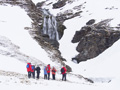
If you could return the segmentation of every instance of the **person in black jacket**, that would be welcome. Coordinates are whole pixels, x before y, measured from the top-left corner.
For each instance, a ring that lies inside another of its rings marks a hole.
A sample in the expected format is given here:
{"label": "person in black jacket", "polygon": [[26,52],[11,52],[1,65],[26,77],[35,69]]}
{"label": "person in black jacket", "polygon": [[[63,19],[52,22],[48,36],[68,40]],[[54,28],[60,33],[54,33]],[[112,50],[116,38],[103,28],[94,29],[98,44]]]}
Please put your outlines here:
{"label": "person in black jacket", "polygon": [[37,71],[37,79],[39,79],[40,71],[41,69],[38,64],[35,70]]}

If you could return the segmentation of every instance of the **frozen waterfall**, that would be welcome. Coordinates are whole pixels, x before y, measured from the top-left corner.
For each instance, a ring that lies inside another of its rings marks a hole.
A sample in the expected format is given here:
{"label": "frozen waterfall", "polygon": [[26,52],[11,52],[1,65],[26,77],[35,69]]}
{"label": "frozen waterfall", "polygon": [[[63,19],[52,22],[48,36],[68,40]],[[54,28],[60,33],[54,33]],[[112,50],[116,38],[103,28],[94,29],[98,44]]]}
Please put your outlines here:
{"label": "frozen waterfall", "polygon": [[57,29],[57,22],[55,17],[49,13],[49,11],[45,9],[43,9],[44,20],[43,27],[43,34],[47,34],[48,35],[50,39],[57,40],[58,42],[59,38],[59,37]]}

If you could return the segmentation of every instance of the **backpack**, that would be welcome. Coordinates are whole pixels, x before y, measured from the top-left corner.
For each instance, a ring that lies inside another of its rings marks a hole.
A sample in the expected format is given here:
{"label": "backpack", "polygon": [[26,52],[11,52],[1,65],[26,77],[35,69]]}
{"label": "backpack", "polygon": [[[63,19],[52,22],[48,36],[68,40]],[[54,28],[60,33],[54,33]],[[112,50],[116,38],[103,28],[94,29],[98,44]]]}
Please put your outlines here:
{"label": "backpack", "polygon": [[36,67],[32,66],[32,70],[36,69],[34,68]]}
{"label": "backpack", "polygon": [[46,68],[46,71],[50,71],[48,65]]}
{"label": "backpack", "polygon": [[29,64],[27,64],[26,68],[29,68]]}
{"label": "backpack", "polygon": [[61,68],[61,73],[65,72],[64,71],[64,68]]}
{"label": "backpack", "polygon": [[51,71],[55,73],[57,71],[53,70]]}

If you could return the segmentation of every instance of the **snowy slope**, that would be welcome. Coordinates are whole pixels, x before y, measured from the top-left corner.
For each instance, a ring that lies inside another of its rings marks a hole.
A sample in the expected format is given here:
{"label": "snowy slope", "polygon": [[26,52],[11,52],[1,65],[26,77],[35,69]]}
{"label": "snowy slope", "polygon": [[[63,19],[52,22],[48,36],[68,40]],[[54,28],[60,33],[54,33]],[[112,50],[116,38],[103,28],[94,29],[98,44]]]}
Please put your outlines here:
{"label": "snowy slope", "polygon": [[[30,18],[29,18],[24,10],[19,7],[15,6],[17,7],[13,6],[15,7],[7,6],[8,7],[3,6],[0,6],[1,7],[0,10],[1,11],[0,18],[1,22],[0,23],[1,24],[0,31],[0,35],[5,37],[9,39],[11,42],[12,43],[16,45],[18,48],[19,46],[19,50],[22,54],[22,51],[24,55],[25,54],[28,56],[35,57],[35,58],[40,60],[40,59],[44,61],[45,64],[49,58],[45,56],[47,56],[46,52],[42,49],[41,48],[35,40],[33,40],[27,30],[23,29],[26,27],[31,27],[31,22],[32,22]],[[43,52],[45,53],[40,53]],[[16,12],[17,10],[17,14]],[[47,58],[44,58],[45,57]]]}
{"label": "snowy slope", "polygon": [[[64,57],[68,60],[67,64],[69,63],[70,66],[72,66],[73,72],[76,73],[84,75],[91,78],[96,77],[96,79],[104,79],[107,77],[112,79],[120,76],[120,73],[118,72],[119,64],[120,64],[119,57],[120,50],[118,48],[120,41],[116,42],[112,47],[107,50],[102,54],[92,60],[85,62],[83,62],[77,65],[72,63],[71,62],[71,58],[78,54],[77,53],[75,50],[76,44],[72,44],[71,42],[72,38],[75,33],[76,30],[80,30],[80,28],[86,24],[86,22],[90,20],[91,19],[95,19],[96,21],[96,23],[100,21],[106,19],[110,18],[114,19],[110,22],[110,26],[113,27],[114,27],[118,26],[120,17],[119,18],[120,11],[119,13],[120,7],[119,5],[120,1],[118,0],[102,0],[98,1],[94,0],[74,0],[74,2],[72,3],[70,3],[59,9],[52,9],[52,4],[48,4],[51,2],[56,2],[56,0],[45,0],[47,1],[43,8],[49,9],[49,10],[55,17],[59,12],[63,12],[66,10],[72,9],[74,13],[75,12],[77,11],[73,10],[73,7],[80,5],[83,5],[81,9],[83,12],[82,11],[80,18],[79,16],[69,20],[65,21],[64,24],[67,28],[64,33],[64,35],[60,41],[60,50],[62,53],[63,57]],[[67,47],[64,46],[68,45],[67,46]],[[69,52],[69,53],[67,52],[68,50]],[[32,0],[34,1],[36,0]],[[79,67],[79,71],[78,69]]]}
{"label": "snowy slope", "polygon": [[[24,10],[18,7],[14,6],[15,7],[7,6],[0,6],[0,12],[1,10],[0,19],[0,71],[0,87],[4,90],[9,90],[7,89],[13,90],[30,89],[28,90],[39,89],[45,89],[43,90],[51,89],[55,90],[68,89],[72,89],[93,90],[120,90],[120,85],[119,87],[120,79],[119,67],[120,62],[119,60],[120,56],[119,55],[120,51],[119,48],[120,40],[117,41],[113,46],[108,49],[103,53],[97,57],[89,61],[78,64],[71,62],[70,58],[74,56],[74,55],[78,53],[74,50],[76,45],[71,43],[71,39],[75,32],[75,31],[80,29],[89,19],[93,18],[90,14],[92,12],[95,19],[98,19],[98,21],[105,18],[114,18],[116,19],[110,24],[114,26],[115,26],[119,23],[119,19],[118,14],[113,15],[113,12],[118,13],[119,8],[118,3],[120,1],[109,0],[103,1],[104,0],[99,1],[95,1],[95,3],[98,3],[96,7],[103,5],[102,9],[98,7],[99,11],[104,12],[106,11],[105,15],[107,16],[108,14],[108,17],[104,17],[104,15],[103,14],[99,14],[94,11],[95,6],[90,8],[90,6],[94,3],[92,3],[88,0],[87,0],[86,7],[83,11],[90,10],[89,12],[84,12],[83,14],[83,18],[77,17],[70,20],[66,20],[64,24],[68,27],[67,28],[63,37],[59,42],[60,42],[60,49],[62,53],[63,56],[68,60],[67,64],[71,66],[73,70],[72,74],[80,74],[92,79],[96,82],[94,84],[90,84],[86,82],[83,80],[79,80],[78,78],[68,75],[67,78],[70,82],[61,82],[61,76],[58,72],[57,76],[57,81],[47,80],[43,80],[43,71],[41,71],[41,79],[39,80],[27,79],[26,74],[27,74],[26,69],[26,64],[27,59],[32,60],[30,59],[34,59],[46,64],[50,63],[53,67],[55,65],[54,63],[50,61],[45,51],[32,39],[27,30],[24,29],[24,27],[31,27],[31,19],[29,18]],[[112,7],[110,6],[114,6],[118,8],[117,10],[110,10],[112,11],[106,10],[104,11],[104,7]],[[47,6],[44,6],[45,8],[49,8],[51,12],[55,15],[59,10],[54,10],[53,11],[51,7]],[[70,5],[74,6],[79,3],[82,3],[86,0],[74,0],[77,1]],[[15,58],[14,55],[18,55],[14,53],[21,53],[24,55],[30,57],[28,58],[21,56]],[[14,71],[19,76],[11,76],[11,75]],[[67,8],[65,6],[62,10],[69,8],[68,5]],[[6,72],[6,73],[2,75],[2,70]],[[12,73],[6,74],[7,72],[8,71],[12,72]],[[54,1],[56,0],[48,0],[48,2]],[[68,36],[67,31],[71,31],[70,32]],[[40,0],[32,0],[36,2]],[[112,4],[107,4],[107,1],[110,1],[108,2]],[[66,44],[69,45],[70,46],[65,47]],[[20,61],[21,59],[23,60],[25,59],[26,61]],[[65,41],[66,40],[68,41],[64,45]],[[74,23],[74,26],[70,24]],[[65,52],[69,50],[69,53]],[[104,2],[104,6],[103,4],[102,2]],[[46,0],[41,0],[44,1]],[[13,53],[13,58],[12,56]]]}

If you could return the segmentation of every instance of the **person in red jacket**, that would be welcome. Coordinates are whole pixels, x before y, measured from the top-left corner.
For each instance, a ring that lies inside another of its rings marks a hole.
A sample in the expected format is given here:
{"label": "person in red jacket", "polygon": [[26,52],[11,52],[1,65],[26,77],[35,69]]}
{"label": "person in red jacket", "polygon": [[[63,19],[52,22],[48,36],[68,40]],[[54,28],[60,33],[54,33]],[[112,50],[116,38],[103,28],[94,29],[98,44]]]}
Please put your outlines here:
{"label": "person in red jacket", "polygon": [[28,74],[28,78],[31,78],[31,72],[32,68],[30,67],[32,66],[31,63],[27,63],[27,66],[26,66]]}
{"label": "person in red jacket", "polygon": [[51,71],[52,73],[52,77],[54,81],[55,79],[56,70],[54,66]]}
{"label": "person in red jacket", "polygon": [[50,70],[51,68],[49,63],[46,68],[48,76],[48,81],[50,78]]}
{"label": "person in red jacket", "polygon": [[31,73],[33,78],[35,79],[35,65],[31,65]]}
{"label": "person in red jacket", "polygon": [[62,82],[63,80],[66,81],[66,74],[67,70],[66,67],[62,67],[61,71],[62,75]]}

